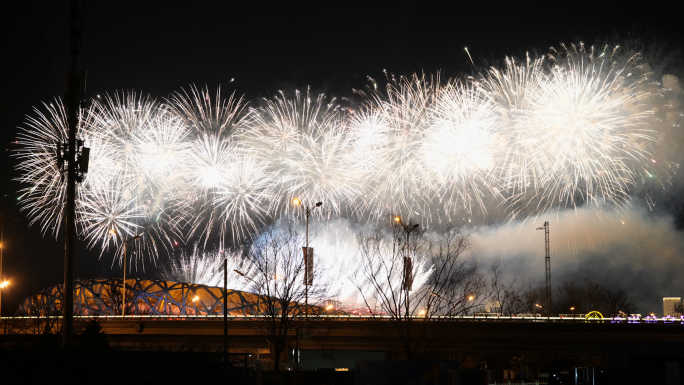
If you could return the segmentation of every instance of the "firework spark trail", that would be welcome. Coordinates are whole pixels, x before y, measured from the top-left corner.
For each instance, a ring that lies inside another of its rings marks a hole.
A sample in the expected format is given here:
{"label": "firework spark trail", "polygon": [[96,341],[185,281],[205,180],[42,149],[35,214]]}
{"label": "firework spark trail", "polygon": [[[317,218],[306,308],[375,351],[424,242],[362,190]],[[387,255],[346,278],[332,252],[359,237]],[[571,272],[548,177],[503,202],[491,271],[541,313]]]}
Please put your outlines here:
{"label": "firework spark trail", "polygon": [[[360,114],[369,114],[372,118],[377,110],[381,112],[383,119],[358,119],[353,121],[362,125],[352,127],[352,134],[355,139],[355,158],[364,164],[362,180],[366,181],[366,193],[369,197],[367,207],[377,215],[405,213],[411,216],[430,212],[429,207],[436,187],[425,175],[420,155],[426,132],[430,125],[430,114],[435,95],[439,88],[439,79],[414,76],[390,82],[387,87],[387,95],[374,91]],[[378,121],[380,126],[365,125]],[[376,138],[375,142],[368,141]]]}
{"label": "firework spark trail", "polygon": [[200,250],[196,244],[191,253],[183,252],[175,258],[170,260],[168,264],[163,265],[159,272],[161,278],[168,281],[179,282],[183,282],[213,286],[222,286],[224,273],[223,266],[223,261],[227,259],[227,271],[230,277],[231,290],[248,291],[252,283],[247,279],[238,275],[233,271],[238,270],[247,277],[255,276],[256,273],[254,264],[241,256],[240,252],[222,250],[209,252]]}
{"label": "firework spark trail", "polygon": [[257,162],[254,150],[240,148],[237,144],[244,125],[245,113],[245,102],[233,94],[226,100],[221,98],[220,89],[213,98],[207,89],[202,90],[192,86],[190,92],[176,93],[170,100],[176,113],[184,123],[179,126],[192,131],[189,150],[181,163],[185,168],[182,174],[184,189],[178,189],[182,201],[188,205],[183,210],[183,222],[188,223],[190,228],[187,238],[197,235],[205,246],[212,236],[218,236],[219,249],[225,245],[227,239],[244,240],[262,224],[268,215],[273,179],[266,171],[266,166]]}
{"label": "firework spark trail", "polygon": [[[627,206],[636,186],[653,175],[657,132],[649,126],[648,113],[641,105],[649,93],[642,90],[646,76],[637,66],[638,56],[621,63],[615,49],[585,51],[582,44],[519,62],[509,57],[502,68],[492,67],[464,80],[444,80],[437,76],[416,75],[396,79],[390,76],[384,90],[374,82],[358,109],[341,108],[335,100],[307,92],[280,93],[252,108],[234,94],[226,98],[195,87],[172,95],[163,102],[134,93],[107,96],[82,113],[78,136],[91,148],[90,171],[79,188],[78,227],[90,246],[106,249],[112,244],[122,258],[122,240],[144,233],[133,245],[131,258],[156,257],[159,246],[168,247],[179,241],[199,242],[202,250],[215,244],[220,249],[249,240],[262,225],[292,214],[302,215],[289,204],[294,196],[310,204],[322,200],[324,211],[314,211],[319,216],[377,220],[398,214],[429,227],[491,214],[492,208],[502,206],[509,220],[543,214],[549,211],[588,206],[600,212],[605,206],[620,210]],[[59,100],[30,116],[18,137],[23,146],[17,151],[19,179],[24,185],[21,204],[35,223],[56,235],[62,219],[65,185],[56,168],[56,143],[66,140],[66,113]],[[330,271],[342,272],[346,265],[331,256],[324,262]],[[667,179],[667,167],[659,165],[662,179]],[[112,228],[119,236],[107,236]]]}
{"label": "firework spark trail", "polygon": [[567,65],[556,60],[549,71],[544,71],[543,58],[520,65],[508,59],[506,71],[491,70],[484,86],[500,107],[505,127],[503,132],[507,135],[507,153],[501,159],[499,175],[508,188],[510,217],[514,218],[521,213],[533,212],[542,213],[554,208],[578,207],[583,204],[597,207],[606,203],[618,208],[628,203],[630,186],[634,186],[634,165],[644,162],[648,156],[643,143],[654,141],[654,132],[641,127],[645,113],[625,113],[622,105],[636,105],[646,95],[637,91],[630,91],[632,84],[626,84],[621,69],[615,69],[603,60],[595,60],[581,52],[567,51]]}
{"label": "firework spark trail", "polygon": [[31,219],[30,224],[39,223],[44,233],[51,231],[56,238],[63,219],[63,212],[66,193],[66,180],[61,177],[56,157],[59,150],[58,143],[65,142],[68,137],[67,130],[67,114],[62,102],[58,99],[53,103],[43,104],[46,112],[34,107],[35,117],[27,117],[26,127],[19,133],[18,138],[23,145],[17,156],[20,162],[17,168],[21,174],[17,180],[29,186],[21,190],[21,208],[28,211],[28,215]]}
{"label": "firework spark trail", "polygon": [[[350,229],[341,229],[340,222],[327,222],[315,227],[310,239],[315,248],[315,269],[317,280],[326,283],[326,292],[329,299],[336,299],[346,304],[363,304],[362,291],[371,289],[372,284],[358,278],[359,266],[363,265],[363,259],[368,257],[359,252],[358,234]],[[182,253],[160,268],[160,278],[177,282],[188,282],[213,286],[221,286],[223,281],[223,259],[227,259],[231,289],[248,291],[254,287],[247,277],[256,279],[262,276],[256,271],[255,263],[243,257],[241,252],[217,251],[208,252],[200,250],[196,245],[191,253]],[[268,245],[282,253],[294,252],[299,254],[299,245],[303,240],[301,236],[291,237],[292,223],[288,224],[278,223],[266,237],[272,237],[265,240],[260,238],[255,241],[256,245],[276,239],[280,242]],[[402,260],[404,254],[404,250],[394,251],[391,234],[383,233],[383,239],[376,244],[377,248],[372,265],[374,271],[385,268],[381,259],[388,261]],[[421,253],[414,260],[414,287],[421,287],[430,276],[431,267],[427,265],[427,257]],[[392,272],[391,277],[385,284],[389,287],[401,287],[403,269],[397,269]],[[293,266],[278,265],[272,268],[276,272],[293,270]],[[290,259],[281,257],[277,260],[282,264]],[[245,277],[239,276],[233,270],[239,270]],[[261,255],[260,250],[253,250],[254,255]],[[303,226],[302,222],[294,222],[297,227]],[[255,247],[260,249],[263,245]]]}
{"label": "firework spark trail", "polygon": [[495,160],[501,150],[500,145],[501,128],[495,115],[493,104],[486,98],[482,89],[469,83],[449,82],[441,91],[437,97],[430,126],[426,132],[421,154],[423,164],[428,176],[438,188],[438,194],[446,212],[452,215],[462,211],[471,216],[474,205],[486,214],[487,210],[483,197],[492,196],[500,198],[497,181],[492,179]]}
{"label": "firework spark trail", "polygon": [[245,141],[249,147],[256,148],[259,161],[267,166],[268,172],[274,176],[274,197],[271,209],[272,213],[287,213],[292,209],[290,202],[295,196],[306,202],[324,199],[326,203],[326,209],[338,215],[348,209],[345,205],[354,201],[354,197],[360,194],[358,165],[349,152],[349,138],[345,129],[345,122],[343,114],[333,100],[325,104],[324,94],[312,99],[308,92],[304,94],[296,91],[294,97],[289,98],[282,92],[272,99],[265,99],[263,108],[254,111],[248,125]]}
{"label": "firework spark trail", "polygon": [[[327,222],[318,227],[311,244],[315,246],[316,268],[323,272],[323,280],[330,283],[329,291],[346,304],[363,304],[362,292],[369,292],[372,288],[372,283],[366,281],[360,277],[359,267],[364,265],[364,261],[368,256],[360,252],[359,237],[360,233],[345,226],[341,226],[342,222]],[[383,233],[383,238],[377,245],[376,259],[370,261],[372,271],[379,271],[385,267],[381,260],[397,262],[403,260],[404,250],[395,250],[391,234]],[[427,263],[427,256],[420,252],[413,260],[413,283],[416,288],[422,286],[430,276],[431,268]],[[394,288],[401,287],[403,278],[403,269],[397,269],[385,283]],[[361,232],[361,236],[368,235]]]}

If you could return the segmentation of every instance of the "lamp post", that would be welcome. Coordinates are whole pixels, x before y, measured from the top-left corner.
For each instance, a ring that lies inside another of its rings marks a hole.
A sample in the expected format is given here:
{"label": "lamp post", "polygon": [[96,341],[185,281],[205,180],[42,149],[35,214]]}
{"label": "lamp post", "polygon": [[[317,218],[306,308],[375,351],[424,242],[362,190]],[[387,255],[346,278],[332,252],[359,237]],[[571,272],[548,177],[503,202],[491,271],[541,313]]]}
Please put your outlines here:
{"label": "lamp post", "polygon": [[402,228],[406,234],[406,256],[404,260],[404,279],[403,288],[406,292],[406,296],[405,300],[406,304],[406,314],[408,317],[409,311],[409,293],[412,288],[412,283],[413,279],[412,274],[412,263],[410,257],[410,235],[412,231],[416,230],[419,226],[419,224],[412,224],[409,220],[409,224],[404,224],[399,216],[396,216],[393,220],[403,227]]}
{"label": "lamp post", "polygon": [[142,234],[137,234],[131,238],[124,240],[114,229],[110,229],[109,231],[111,235],[115,235],[120,237],[118,238],[122,240],[124,246],[123,265],[123,271],[122,294],[122,320],[125,316],[125,308],[126,302],[125,298],[126,288],[125,289],[126,281],[127,259],[127,245],[131,242],[140,238]]}
{"label": "lamp post", "polygon": [[[305,275],[304,279],[305,287],[305,328],[308,321],[308,287],[311,283],[309,277],[309,264],[313,265],[312,257],[314,256],[309,255],[308,229],[309,225],[309,217],[312,211],[317,207],[321,207],[322,202],[318,202],[313,206],[306,206],[302,205],[302,201],[296,197],[293,201],[293,205],[299,206],[303,208],[306,216],[306,235],[305,258]],[[311,277],[311,281],[313,281],[313,277]]]}

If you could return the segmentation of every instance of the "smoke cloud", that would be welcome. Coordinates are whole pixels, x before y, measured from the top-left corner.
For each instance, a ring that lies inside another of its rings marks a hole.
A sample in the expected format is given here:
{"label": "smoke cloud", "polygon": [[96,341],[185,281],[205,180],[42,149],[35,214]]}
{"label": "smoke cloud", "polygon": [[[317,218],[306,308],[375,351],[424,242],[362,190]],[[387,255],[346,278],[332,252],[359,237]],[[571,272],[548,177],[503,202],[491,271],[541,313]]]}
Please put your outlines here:
{"label": "smoke cloud", "polygon": [[639,312],[643,314],[651,313],[662,314],[662,298],[668,296],[684,296],[684,236],[674,226],[672,217],[653,213],[640,205],[622,212],[608,215],[584,208],[554,216],[541,217],[523,222],[514,222],[496,227],[470,229],[480,248],[480,263],[485,268],[498,262],[503,268],[507,280],[515,279],[518,286],[543,285],[545,280],[544,243],[544,232],[534,230],[545,221],[550,221],[550,241],[552,286],[556,287],[565,281],[579,282],[592,281],[612,290],[624,289],[636,300]]}

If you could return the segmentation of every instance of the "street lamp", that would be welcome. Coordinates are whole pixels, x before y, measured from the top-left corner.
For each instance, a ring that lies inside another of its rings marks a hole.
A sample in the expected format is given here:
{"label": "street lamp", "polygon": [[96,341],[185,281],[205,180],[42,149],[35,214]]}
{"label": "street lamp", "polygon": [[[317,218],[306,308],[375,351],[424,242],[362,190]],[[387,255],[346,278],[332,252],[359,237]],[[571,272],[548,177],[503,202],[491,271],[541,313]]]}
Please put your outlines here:
{"label": "street lamp", "polygon": [[[3,289],[10,285],[10,281],[2,281],[0,284],[0,299],[1,297],[2,289]],[[0,313],[1,315],[1,311]]]}
{"label": "street lamp", "polygon": [[[2,281],[2,272],[3,253],[4,245],[3,239],[4,233],[4,223],[3,223],[1,228],[0,229],[0,280],[3,283],[0,283],[0,289],[6,287],[9,283],[8,281]],[[2,293],[0,290],[0,318],[1,316],[1,305]]]}
{"label": "street lamp", "polygon": [[125,298],[126,286],[125,288],[126,282],[127,258],[127,245],[131,242],[140,238],[142,234],[137,234],[131,238],[124,240],[114,229],[110,229],[109,232],[111,235],[119,237],[123,243],[124,247],[123,264],[123,271],[122,294],[122,320],[125,315],[125,308],[126,302]]}
{"label": "street lamp", "polygon": [[412,283],[413,279],[412,274],[412,262],[410,258],[410,233],[418,228],[420,224],[411,224],[410,220],[408,224],[404,224],[399,216],[396,216],[393,220],[403,227],[402,228],[406,234],[406,256],[404,259],[404,277],[403,288],[406,292],[406,313],[408,316],[409,308],[409,293],[412,289]]}
{"label": "street lamp", "polygon": [[313,271],[313,255],[310,255],[309,243],[308,239],[309,217],[312,211],[316,208],[321,206],[323,202],[318,202],[313,206],[308,206],[302,205],[302,201],[296,197],[293,201],[293,205],[303,207],[306,217],[306,243],[304,255],[305,255],[305,275],[304,279],[305,287],[305,326],[307,325],[308,319],[308,286],[312,284],[313,277],[309,278],[310,265]]}

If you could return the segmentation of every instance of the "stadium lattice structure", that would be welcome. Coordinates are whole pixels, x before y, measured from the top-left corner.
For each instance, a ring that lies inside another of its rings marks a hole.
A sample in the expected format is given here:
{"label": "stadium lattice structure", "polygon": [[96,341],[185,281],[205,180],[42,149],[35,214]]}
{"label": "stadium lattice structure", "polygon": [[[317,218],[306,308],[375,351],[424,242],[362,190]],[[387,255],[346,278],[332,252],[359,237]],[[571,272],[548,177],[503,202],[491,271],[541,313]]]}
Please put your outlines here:
{"label": "stadium lattice structure", "polygon": [[[214,315],[223,314],[223,299],[222,288],[202,285],[155,280],[126,279],[126,315]],[[101,279],[79,280],[75,282],[74,301],[74,315],[93,316],[121,315],[122,279]],[[62,285],[60,284],[40,291],[22,302],[17,311],[17,316],[56,316],[62,313]],[[229,316],[247,316],[257,314],[255,307],[259,302],[256,294],[227,289],[227,307]]]}

